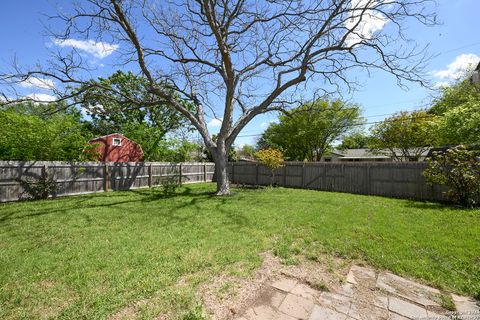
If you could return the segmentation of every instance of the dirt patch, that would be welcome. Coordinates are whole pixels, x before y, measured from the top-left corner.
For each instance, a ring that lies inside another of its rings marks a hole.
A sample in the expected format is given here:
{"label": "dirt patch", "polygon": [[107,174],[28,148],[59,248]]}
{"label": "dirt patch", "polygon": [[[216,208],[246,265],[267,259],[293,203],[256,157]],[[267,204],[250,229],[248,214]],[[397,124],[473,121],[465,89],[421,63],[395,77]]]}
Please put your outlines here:
{"label": "dirt patch", "polygon": [[214,320],[232,319],[245,311],[247,307],[257,304],[268,304],[275,296],[275,290],[270,287],[269,284],[279,278],[285,276],[294,278],[299,281],[321,290],[333,290],[341,285],[344,281],[350,265],[343,259],[326,256],[321,258],[316,261],[311,261],[301,257],[298,259],[299,263],[292,266],[286,266],[282,264],[280,259],[269,252],[261,254],[263,262],[261,266],[251,278],[244,278],[227,275],[221,275],[216,277],[206,284],[201,287],[198,293],[199,297],[203,302],[205,310],[210,316]]}
{"label": "dirt patch", "polygon": [[107,318],[109,320],[118,320],[135,319],[139,308],[144,305],[149,301],[145,300],[139,300],[133,304],[126,307],[120,310],[116,313],[112,315]]}

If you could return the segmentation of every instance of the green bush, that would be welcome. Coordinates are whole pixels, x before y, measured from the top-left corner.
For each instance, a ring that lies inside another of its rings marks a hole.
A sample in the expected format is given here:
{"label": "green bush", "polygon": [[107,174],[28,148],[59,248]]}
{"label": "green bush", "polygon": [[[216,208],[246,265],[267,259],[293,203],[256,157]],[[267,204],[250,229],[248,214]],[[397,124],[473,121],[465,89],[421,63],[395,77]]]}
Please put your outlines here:
{"label": "green bush", "polygon": [[478,201],[480,197],[480,168],[479,155],[478,151],[472,151],[468,150],[463,146],[458,146],[448,150],[442,154],[435,153],[433,157],[429,160],[429,167],[424,171],[424,175],[430,185],[436,184],[446,186],[449,188],[446,194],[448,198],[458,205],[465,207],[472,207],[478,205]]}
{"label": "green bush", "polygon": [[177,175],[174,175],[163,178],[161,182],[162,188],[164,195],[171,195],[175,194],[177,189],[180,185],[179,178]]}

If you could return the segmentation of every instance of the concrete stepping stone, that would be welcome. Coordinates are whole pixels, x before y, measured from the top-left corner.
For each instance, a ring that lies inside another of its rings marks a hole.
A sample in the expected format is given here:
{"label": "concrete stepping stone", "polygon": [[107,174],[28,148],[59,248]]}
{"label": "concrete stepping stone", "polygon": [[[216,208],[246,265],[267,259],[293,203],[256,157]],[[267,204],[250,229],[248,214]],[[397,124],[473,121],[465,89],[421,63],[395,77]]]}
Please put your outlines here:
{"label": "concrete stepping stone", "polygon": [[273,283],[271,286],[275,288],[285,292],[289,292],[295,287],[298,282],[295,280],[288,278],[281,278]]}
{"label": "concrete stepping stone", "polygon": [[473,300],[472,298],[460,296],[458,295],[452,294],[451,296],[456,308],[456,311],[460,313],[464,313],[468,314],[469,313],[473,314],[476,313],[480,318],[480,302]]}
{"label": "concrete stepping stone", "polygon": [[374,269],[365,267],[357,266],[355,265],[351,267],[350,271],[353,273],[355,277],[359,277],[365,279],[375,279],[376,277],[376,273]]}
{"label": "concrete stepping stone", "polygon": [[308,319],[309,316],[314,306],[314,302],[311,300],[292,294],[288,294],[285,298],[281,304],[278,309],[282,312],[292,317],[299,319]]}
{"label": "concrete stepping stone", "polygon": [[419,306],[396,297],[389,297],[389,310],[407,318],[417,318],[428,317],[426,309]]}
{"label": "concrete stepping stone", "polygon": [[346,315],[333,310],[328,308],[319,306],[320,305],[315,305],[311,314],[309,318],[309,320],[343,320],[352,319]]}
{"label": "concrete stepping stone", "polygon": [[322,293],[318,299],[317,300],[318,304],[324,306],[341,313],[348,314],[352,302],[351,298],[350,298],[346,296],[334,293]]}
{"label": "concrete stepping stone", "polygon": [[320,292],[314,289],[307,285],[301,283],[297,283],[293,289],[289,292],[291,293],[298,296],[314,301],[320,294]]}
{"label": "concrete stepping stone", "polygon": [[393,295],[396,295],[405,299],[409,300],[426,307],[430,306],[439,307],[439,303],[434,300],[436,297],[440,296],[440,291],[434,288],[423,285],[387,272],[379,275],[376,284],[377,287],[384,290]]}

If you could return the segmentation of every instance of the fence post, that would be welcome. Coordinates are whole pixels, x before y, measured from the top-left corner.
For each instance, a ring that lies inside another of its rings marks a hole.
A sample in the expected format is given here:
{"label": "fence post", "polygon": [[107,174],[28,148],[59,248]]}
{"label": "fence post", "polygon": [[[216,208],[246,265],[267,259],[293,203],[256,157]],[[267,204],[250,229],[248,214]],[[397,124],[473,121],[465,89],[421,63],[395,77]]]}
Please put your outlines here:
{"label": "fence post", "polygon": [[371,184],[370,167],[370,163],[368,163],[366,167],[367,170],[366,175],[367,190],[366,190],[368,195],[372,194],[371,193]]}
{"label": "fence post", "polygon": [[183,163],[180,163],[179,166],[179,183],[181,186],[182,182],[182,171]]}
{"label": "fence post", "polygon": [[284,173],[283,186],[286,187],[287,183],[287,166],[288,165],[284,164],[284,171],[283,169]]}
{"label": "fence post", "polygon": [[48,168],[47,164],[44,164],[42,168],[41,173],[42,179],[46,180],[48,177]]}
{"label": "fence post", "polygon": [[301,182],[302,188],[305,187],[305,163],[303,163],[301,167],[302,167],[302,178]]}
{"label": "fence post", "polygon": [[259,185],[259,167],[257,162],[255,165],[256,166],[255,181],[256,185]]}
{"label": "fence post", "polygon": [[234,174],[234,164],[232,161],[232,177],[231,182],[234,183],[235,183]]}
{"label": "fence post", "polygon": [[208,181],[207,180],[207,167],[205,163],[203,165],[203,174],[204,182]]}
{"label": "fence post", "polygon": [[151,188],[152,188],[153,184],[152,166],[152,164],[149,164],[148,169],[148,187]]}
{"label": "fence post", "polygon": [[105,161],[103,169],[103,186],[104,192],[108,192],[109,188],[109,168],[107,163]]}

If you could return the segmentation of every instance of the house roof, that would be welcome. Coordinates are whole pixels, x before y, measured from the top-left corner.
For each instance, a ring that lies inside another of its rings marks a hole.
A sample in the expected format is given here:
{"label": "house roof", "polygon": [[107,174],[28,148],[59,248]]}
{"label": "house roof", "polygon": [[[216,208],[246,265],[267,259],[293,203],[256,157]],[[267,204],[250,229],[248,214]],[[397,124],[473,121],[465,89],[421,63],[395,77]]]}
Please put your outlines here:
{"label": "house roof", "polygon": [[372,152],[370,149],[346,149],[344,150],[333,150],[331,153],[339,156],[343,158],[391,158],[387,156],[386,155]]}
{"label": "house roof", "polygon": [[[337,150],[333,150],[331,153],[341,157],[345,159],[387,159],[391,158],[391,150],[373,150],[364,148],[362,149],[353,149]],[[429,149],[427,149],[422,151],[421,156],[425,156],[429,153]],[[401,154],[401,149],[396,149],[393,151],[397,154]]]}
{"label": "house roof", "polygon": [[122,134],[120,133],[113,133],[109,134],[98,137],[93,138],[88,141],[93,141],[102,139],[115,135],[119,135],[126,139],[130,140],[132,139],[129,139]]}

